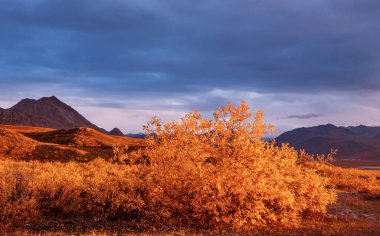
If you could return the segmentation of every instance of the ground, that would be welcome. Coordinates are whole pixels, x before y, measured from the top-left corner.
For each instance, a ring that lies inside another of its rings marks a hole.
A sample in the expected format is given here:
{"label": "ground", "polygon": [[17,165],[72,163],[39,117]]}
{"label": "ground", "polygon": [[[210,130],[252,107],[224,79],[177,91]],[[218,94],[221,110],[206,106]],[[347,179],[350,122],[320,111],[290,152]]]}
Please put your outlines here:
{"label": "ground", "polygon": [[[328,213],[318,219],[306,219],[301,225],[299,229],[272,229],[262,230],[254,233],[261,235],[380,235],[380,170],[360,170],[354,168],[360,166],[376,165],[376,163],[348,162],[337,162],[333,164],[345,167],[346,168],[335,167],[331,165],[327,165],[321,169],[322,174],[331,177],[332,183],[338,190],[338,199],[336,203],[329,206]],[[24,152],[31,152],[22,160],[57,161],[61,162],[76,161],[84,161],[101,156],[111,158],[114,143],[135,148],[144,146],[143,140],[105,135],[93,130],[81,128],[56,131],[51,129],[34,127],[0,126],[8,136],[14,132],[23,136],[15,135],[15,139],[7,139],[1,148],[8,148],[4,155],[11,152],[12,146],[17,151],[23,151],[17,148],[17,140],[28,142],[30,146]],[[208,235],[212,234],[225,235],[236,234],[228,231],[203,231],[195,229],[170,228],[156,229],[141,225],[136,228],[136,222],[114,221],[91,221],[79,218],[51,218],[36,224],[21,225],[12,229],[0,227],[0,232],[12,235],[120,235],[124,234],[141,235],[161,234],[174,235],[182,235],[197,234]]]}

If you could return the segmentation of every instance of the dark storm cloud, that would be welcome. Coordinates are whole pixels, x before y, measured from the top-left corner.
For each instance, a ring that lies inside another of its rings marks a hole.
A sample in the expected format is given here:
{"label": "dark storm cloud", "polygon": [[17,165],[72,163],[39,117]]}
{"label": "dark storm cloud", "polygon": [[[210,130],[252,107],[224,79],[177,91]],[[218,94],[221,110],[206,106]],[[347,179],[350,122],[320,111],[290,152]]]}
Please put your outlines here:
{"label": "dark storm cloud", "polygon": [[50,81],[64,88],[81,88],[89,94],[115,94],[123,96],[154,92],[158,94],[199,92],[214,88],[265,91],[296,91],[305,93],[321,90],[354,90],[363,89],[378,90],[380,86],[379,72],[380,34],[378,27],[380,20],[380,3],[376,1],[259,1],[245,0],[223,1],[176,1],[172,0],[154,1],[139,0],[133,1],[78,1],[56,0],[23,1],[5,0],[0,7],[0,82],[5,83],[22,84],[45,84]]}

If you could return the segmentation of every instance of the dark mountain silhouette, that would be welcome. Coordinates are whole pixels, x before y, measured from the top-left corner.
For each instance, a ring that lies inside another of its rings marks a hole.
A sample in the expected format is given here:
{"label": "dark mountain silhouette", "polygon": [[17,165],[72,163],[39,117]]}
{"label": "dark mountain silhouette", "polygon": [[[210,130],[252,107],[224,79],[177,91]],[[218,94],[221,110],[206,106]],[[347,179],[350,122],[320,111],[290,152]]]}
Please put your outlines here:
{"label": "dark mountain silhouette", "polygon": [[14,125],[33,126],[46,127],[58,129],[81,127],[88,127],[106,133],[108,132],[98,127],[90,122],[74,109],[53,96],[51,97],[44,97],[37,100],[33,99],[24,99],[9,109],[0,110],[0,124],[7,125]]}
{"label": "dark mountain silhouette", "polygon": [[362,125],[354,127],[352,126],[347,127],[347,128],[355,133],[359,134],[364,136],[373,137],[380,135],[380,127],[371,127]]}
{"label": "dark mountain silhouette", "polygon": [[133,138],[137,138],[144,139],[146,137],[144,133],[129,133],[125,135],[125,136]]}
{"label": "dark mountain silhouette", "polygon": [[52,127],[56,127],[61,125],[52,120],[47,120],[41,117],[35,116],[29,114],[25,114],[17,112],[7,109],[2,109],[4,110],[0,110],[0,124],[7,125],[18,125],[31,126]]}
{"label": "dark mountain silhouette", "polygon": [[306,128],[300,128],[286,132],[276,138],[276,143],[287,143],[297,149],[303,149],[310,153],[319,154],[328,154],[331,149],[339,149],[335,159],[347,159],[370,160],[380,159],[380,128],[378,127],[359,126],[355,127],[339,127],[329,124]]}
{"label": "dark mountain silhouette", "polygon": [[110,135],[119,136],[124,136],[124,134],[119,130],[121,129],[115,128],[110,131],[109,132]]}

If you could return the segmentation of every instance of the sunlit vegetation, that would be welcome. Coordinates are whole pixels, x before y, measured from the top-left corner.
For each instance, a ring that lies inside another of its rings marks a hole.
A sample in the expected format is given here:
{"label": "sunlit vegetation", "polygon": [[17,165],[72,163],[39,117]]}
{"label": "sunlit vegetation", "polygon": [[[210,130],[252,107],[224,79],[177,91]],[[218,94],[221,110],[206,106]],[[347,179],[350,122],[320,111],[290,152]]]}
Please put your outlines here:
{"label": "sunlit vegetation", "polygon": [[146,184],[154,187],[154,191],[149,191],[149,200],[148,204],[155,220],[163,220],[176,225],[180,222],[189,226],[206,227],[231,227],[236,230],[248,230],[255,227],[262,227],[270,225],[297,226],[302,218],[309,215],[325,213],[327,204],[335,202],[335,193],[332,188],[328,188],[330,180],[318,174],[315,170],[299,164],[297,151],[287,146],[278,147],[272,142],[264,142],[263,138],[266,132],[271,132],[273,127],[264,123],[263,118],[263,111],[259,111],[253,116],[249,107],[243,102],[240,106],[234,107],[230,104],[217,110],[212,120],[202,118],[201,114],[197,111],[187,115],[179,122],[171,122],[164,124],[154,117],[145,127],[147,134],[155,134],[148,137],[149,145],[147,149],[132,157],[135,163],[150,163],[146,176]]}
{"label": "sunlit vegetation", "polygon": [[318,170],[321,175],[324,175],[329,177],[332,183],[337,190],[351,192],[363,193],[371,195],[380,199],[380,171],[372,170],[346,169],[330,165],[325,165],[318,166]]}
{"label": "sunlit vegetation", "polygon": [[[106,160],[101,158],[85,163],[67,162],[69,163],[29,161],[18,161],[6,159],[0,161],[0,221],[3,226],[11,227],[40,221],[50,217],[82,217],[94,220],[125,220],[138,223],[148,224],[152,227],[177,227],[244,232],[276,226],[291,229],[299,228],[303,219],[317,219],[327,213],[328,206],[336,202],[336,188],[349,189],[357,189],[360,182],[345,183],[339,182],[345,170],[337,169],[319,161],[304,160],[305,153],[301,153],[286,145],[277,145],[273,142],[264,141],[265,134],[273,131],[273,127],[264,123],[262,110],[252,114],[249,106],[242,102],[240,106],[234,107],[230,104],[217,110],[212,119],[206,119],[197,111],[188,114],[179,121],[164,123],[154,117],[144,128],[148,136],[146,147],[127,153],[127,147],[114,145],[114,159]],[[371,188],[369,184],[361,187],[370,192],[378,192],[378,187]],[[369,176],[369,180],[376,181],[375,177]],[[358,173],[358,182],[362,179]],[[353,171],[349,175],[356,175]]]}

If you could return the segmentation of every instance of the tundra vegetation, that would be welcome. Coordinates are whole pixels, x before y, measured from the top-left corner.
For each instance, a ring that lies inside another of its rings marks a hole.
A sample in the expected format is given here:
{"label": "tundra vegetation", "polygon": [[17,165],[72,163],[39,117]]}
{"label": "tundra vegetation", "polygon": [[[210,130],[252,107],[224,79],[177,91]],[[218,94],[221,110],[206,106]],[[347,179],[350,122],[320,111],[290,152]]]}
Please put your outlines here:
{"label": "tundra vegetation", "polygon": [[264,122],[262,109],[253,114],[246,103],[242,102],[240,106],[235,107],[229,104],[216,110],[212,119],[206,119],[197,111],[185,115],[181,120],[165,123],[155,117],[144,127],[147,137],[146,147],[128,152],[128,147],[114,145],[114,158],[107,160],[101,157],[88,162],[48,162],[5,159],[0,159],[0,222],[3,230],[20,227],[30,224],[40,224],[48,219],[88,219],[88,221],[125,221],[137,229],[156,228],[193,229],[244,233],[267,229],[271,227],[294,230],[304,227],[303,222],[320,219],[327,216],[329,207],[335,204],[338,191],[351,191],[380,196],[380,186],[376,175],[338,168],[326,163],[331,155],[316,158],[302,151],[300,152],[284,144],[280,145],[264,140],[266,133],[275,131],[273,127]]}

